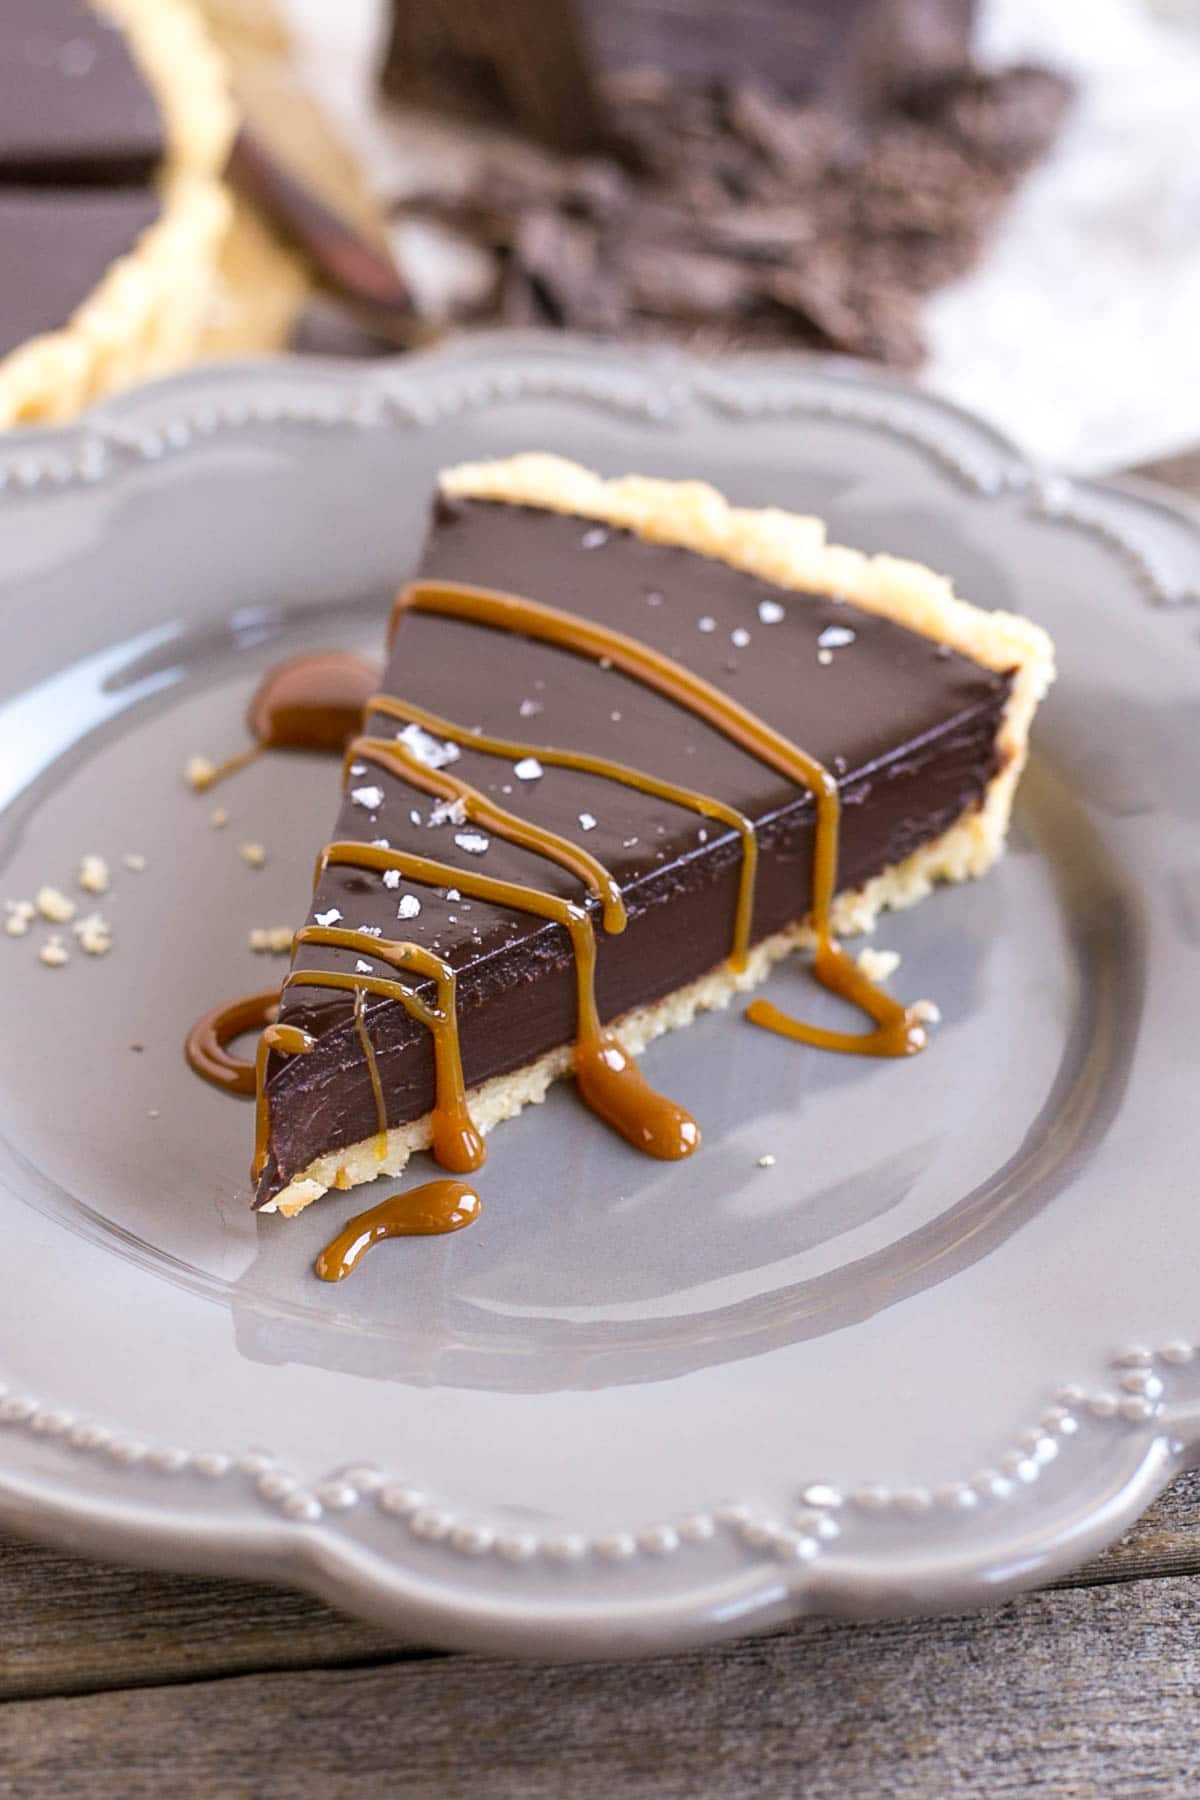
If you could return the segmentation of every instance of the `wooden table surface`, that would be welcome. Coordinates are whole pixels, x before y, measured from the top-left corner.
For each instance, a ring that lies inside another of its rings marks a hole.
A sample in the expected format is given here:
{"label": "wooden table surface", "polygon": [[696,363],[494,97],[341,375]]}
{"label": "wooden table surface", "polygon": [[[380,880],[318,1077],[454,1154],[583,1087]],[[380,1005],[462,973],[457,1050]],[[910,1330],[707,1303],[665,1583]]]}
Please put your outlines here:
{"label": "wooden table surface", "polygon": [[[1123,1541],[1068,1581],[983,1614],[872,1625],[807,1620],[783,1635],[634,1665],[529,1665],[425,1652],[293,1594],[241,1583],[137,1573],[0,1538],[0,1796],[39,1800],[212,1796],[487,1796],[487,1800],[747,1800],[802,1792],[808,1800],[1075,1797],[1194,1796],[1200,1788],[1200,1473],[1181,1476]],[[1147,470],[1200,496],[1200,455]]]}

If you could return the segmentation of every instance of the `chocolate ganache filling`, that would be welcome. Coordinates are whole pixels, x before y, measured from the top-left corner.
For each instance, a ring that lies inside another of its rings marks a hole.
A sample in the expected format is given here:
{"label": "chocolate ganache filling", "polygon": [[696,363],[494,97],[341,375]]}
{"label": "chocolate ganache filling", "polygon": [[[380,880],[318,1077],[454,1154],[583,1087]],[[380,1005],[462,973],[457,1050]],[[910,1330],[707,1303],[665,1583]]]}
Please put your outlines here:
{"label": "chocolate ganache filling", "polygon": [[[264,1046],[257,1203],[266,1203],[311,1161],[437,1110],[448,1137],[438,1160],[460,1172],[479,1166],[461,1093],[574,1041],[581,1090],[593,1109],[632,1137],[622,1093],[588,1092],[586,1050],[603,1082],[623,1083],[609,1022],[671,993],[807,914],[814,894],[821,787],[790,772],[793,759],[811,766],[832,790],[838,891],[855,888],[941,834],[981,800],[996,769],[996,739],[1011,679],[836,597],[792,594],[722,563],[578,517],[521,506],[440,498],[415,586],[402,595],[382,691],[349,758],[344,802],[320,866],[311,915]],[[754,723],[764,737],[799,749],[774,760],[622,663],[618,639]],[[903,1009],[851,975],[852,962],[831,945],[822,980],[859,1000],[877,1024],[862,1047],[886,1055],[918,1047]],[[688,1154],[688,1114],[645,1089],[633,1111],[677,1143],[651,1154]],[[612,656],[581,648],[587,621],[613,637]],[[448,1072],[443,1021],[452,998],[458,1067]],[[538,609],[552,624],[567,615],[570,643],[535,622]],[[596,771],[600,763],[643,773],[643,785]],[[756,1021],[783,1030],[787,1022],[760,1004]],[[467,810],[455,792],[465,783],[475,796]],[[503,885],[526,902],[506,904]]]}

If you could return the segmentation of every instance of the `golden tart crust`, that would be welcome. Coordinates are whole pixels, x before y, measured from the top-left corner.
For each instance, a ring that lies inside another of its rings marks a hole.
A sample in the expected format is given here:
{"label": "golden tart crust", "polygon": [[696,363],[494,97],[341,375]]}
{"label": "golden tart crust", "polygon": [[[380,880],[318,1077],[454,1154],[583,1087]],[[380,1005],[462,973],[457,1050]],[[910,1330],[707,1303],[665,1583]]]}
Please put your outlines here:
{"label": "golden tart crust", "polygon": [[231,201],[220,177],[237,127],[222,61],[190,0],[92,0],[98,9],[116,21],[162,115],[167,151],[156,182],[161,213],[128,253],[117,259],[64,326],[26,341],[0,360],[0,427],[61,421],[113,390],[178,368],[195,356],[217,291],[219,258],[231,215]]}

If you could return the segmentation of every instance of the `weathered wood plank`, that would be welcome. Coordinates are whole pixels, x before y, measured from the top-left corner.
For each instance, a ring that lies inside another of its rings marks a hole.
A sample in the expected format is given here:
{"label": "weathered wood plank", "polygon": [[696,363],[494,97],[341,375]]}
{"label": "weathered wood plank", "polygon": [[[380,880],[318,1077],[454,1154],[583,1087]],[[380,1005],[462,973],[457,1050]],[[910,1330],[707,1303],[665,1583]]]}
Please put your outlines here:
{"label": "weathered wood plank", "polygon": [[807,1800],[887,1793],[894,1800],[1102,1796],[1106,1799],[1194,1792],[1200,1663],[1192,1654],[1200,1577],[1045,1593],[972,1617],[867,1626],[811,1621],[786,1636],[635,1665],[530,1666],[455,1656],[341,1670],[255,1676],[0,1706],[0,1791],[34,1800],[156,1797],[167,1791],[197,1797],[372,1794],[534,1800],[605,1800],[628,1795],[641,1800],[748,1800],[803,1791]]}
{"label": "weathered wood plank", "polygon": [[[300,1594],[255,1584],[155,1573],[82,1560],[44,1547],[0,1537],[0,1700],[191,1680],[218,1675],[338,1665],[406,1653],[404,1644]],[[4,1792],[0,1760],[0,1796]]]}
{"label": "weathered wood plank", "polygon": [[[0,1699],[79,1694],[103,1689],[201,1679],[219,1675],[343,1666],[416,1654],[412,1645],[346,1618],[301,1595],[252,1584],[148,1573],[87,1562],[48,1549],[0,1538]],[[1200,1571],[1200,1474],[1181,1476],[1121,1542],[1068,1580],[1067,1587],[1117,1583]]]}

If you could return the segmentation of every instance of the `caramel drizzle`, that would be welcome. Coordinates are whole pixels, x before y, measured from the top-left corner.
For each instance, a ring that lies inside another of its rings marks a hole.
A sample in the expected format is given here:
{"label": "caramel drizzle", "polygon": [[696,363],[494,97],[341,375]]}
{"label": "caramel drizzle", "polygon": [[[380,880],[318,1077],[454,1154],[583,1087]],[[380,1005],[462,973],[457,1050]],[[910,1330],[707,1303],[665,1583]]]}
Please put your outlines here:
{"label": "caramel drizzle", "polygon": [[[366,706],[367,717],[380,714],[415,723],[433,735],[482,753],[516,761],[531,755],[545,766],[560,767],[601,777],[667,801],[732,827],[742,839],[742,862],[730,960],[736,970],[744,968],[751,935],[758,848],[753,822],[738,810],[715,797],[658,778],[608,758],[492,736],[467,729],[420,706],[385,695],[375,695]],[[390,746],[391,740],[369,739],[368,744]]]}
{"label": "caramel drizzle", "polygon": [[256,1091],[255,1063],[234,1056],[227,1046],[239,1036],[274,1023],[280,996],[277,988],[254,995],[239,998],[211,1009],[192,1025],[185,1041],[185,1058],[194,1072],[213,1085],[245,1097],[254,1096]]}
{"label": "caramel drizzle", "polygon": [[[543,917],[564,927],[570,936],[576,973],[577,1017],[574,1070],[584,1102],[631,1142],[655,1157],[673,1159],[690,1154],[699,1144],[699,1128],[687,1112],[651,1089],[613,1031],[601,1027],[595,996],[596,945],[593,924],[585,906],[539,890],[410,853],[345,840],[326,846],[318,860],[317,880],[329,866],[347,865],[380,870],[394,869],[418,885],[455,888],[471,897]],[[514,839],[533,849],[573,867],[587,855],[565,840],[512,817],[462,780],[425,767],[400,746],[384,742],[375,759],[381,763],[399,762],[406,777],[429,792],[462,799],[467,816],[490,821],[498,835],[507,835],[496,821],[511,819]],[[306,927],[296,942],[341,941],[365,955],[408,955],[416,946],[394,945],[366,934]],[[454,1092],[465,1092],[456,1015],[452,998],[435,1039],[435,1055],[442,1035],[444,1064],[453,1070]],[[331,975],[293,970],[286,983],[354,987],[371,979],[357,974]],[[615,898],[610,929],[622,930],[626,916],[615,883],[595,864],[604,909]],[[444,1167],[477,1168],[484,1159],[468,1164],[447,1162],[439,1150],[438,1125],[442,1090],[440,1082],[434,1112],[434,1154]],[[347,753],[349,758],[373,754],[375,740],[358,740]],[[450,965],[430,957],[451,976]]]}
{"label": "caramel drizzle", "polygon": [[836,885],[840,799],[834,774],[727,694],[659,652],[614,629],[525,598],[465,584],[415,582],[400,590],[389,625],[389,645],[406,611],[452,617],[530,638],[611,664],[719,730],[726,737],[813,794],[817,806],[811,915],[816,941],[814,972],[822,986],[857,1005],[874,1022],[875,1030],[866,1034],[831,1031],[795,1020],[763,998],[752,1003],[745,1014],[754,1024],[826,1050],[881,1056],[910,1055],[926,1047],[926,1030],[912,1013],[871,981],[834,939],[831,918]]}
{"label": "caramel drizzle", "polygon": [[[366,1053],[377,1113],[377,1157],[381,1163],[386,1158],[388,1130],[385,1101],[362,1010],[367,993],[397,1002],[431,1032],[435,1069],[435,1103],[432,1116],[433,1152],[440,1165],[460,1173],[480,1168],[487,1153],[467,1107],[458,1037],[454,969],[444,960],[418,945],[378,939],[367,933],[334,927],[308,926],[299,931],[294,942],[349,950],[384,961],[398,971],[409,971],[436,983],[436,1002],[431,1005],[416,989],[386,977],[334,971],[289,971],[282,988],[298,985],[351,992],[355,997],[355,1023]],[[316,1041],[305,1031],[275,1025],[263,1032],[256,1064],[256,1146],[252,1172],[256,1181],[267,1163],[269,1143],[269,1100],[266,1083],[267,1060],[272,1049],[283,1054],[307,1053]],[[352,862],[368,867],[387,868],[396,864],[374,862],[374,856],[393,854],[367,846],[333,843],[322,852],[321,869],[331,863]],[[280,1041],[280,1031],[292,1031],[294,1042]]]}
{"label": "caramel drizzle", "polygon": [[374,1207],[351,1218],[333,1240],[321,1251],[314,1265],[316,1275],[326,1282],[337,1282],[349,1277],[374,1244],[398,1236],[437,1235],[461,1230],[478,1219],[481,1208],[478,1194],[464,1182],[441,1179],[390,1196]]}
{"label": "caramel drizzle", "polygon": [[[912,1013],[870,980],[832,935],[832,904],[836,886],[840,800],[836,779],[828,769],[731,697],[661,653],[611,628],[524,598],[478,587],[417,582],[398,594],[389,628],[389,645],[406,611],[430,612],[521,635],[612,665],[686,710],[813,795],[816,813],[811,915],[816,941],[814,972],[820,984],[863,1009],[876,1028],[868,1033],[836,1032],[795,1020],[764,999],[751,1003],[746,1016],[759,1026],[827,1050],[879,1056],[911,1055],[925,1047],[926,1031]],[[596,936],[586,906],[433,859],[355,842],[332,842],[318,857],[316,882],[332,864],[395,870],[418,884],[446,887],[557,922],[571,936],[577,983],[576,1077],[584,1101],[632,1142],[656,1156],[687,1156],[699,1143],[699,1131],[689,1114],[649,1088],[614,1033],[601,1027],[595,997]],[[386,1107],[373,1048],[365,1028],[363,994],[373,992],[398,1001],[433,1032],[437,1085],[433,1117],[434,1155],[444,1166],[464,1170],[481,1166],[484,1146],[467,1113],[451,965],[419,947],[348,930],[306,927],[295,940],[350,949],[429,976],[440,986],[436,1008],[403,984],[368,975],[292,970],[284,983],[343,989],[355,993],[355,1024],[362,1042],[376,1104],[380,1161],[387,1155]],[[573,842],[521,818],[461,778],[421,762],[400,741],[361,736],[350,744],[345,760],[370,759],[429,794],[462,802],[465,817],[575,874],[599,902],[605,931],[623,932],[627,916],[618,881],[598,860]],[[367,710],[405,719],[456,743],[499,756],[535,755],[542,762],[612,779],[733,825],[743,839],[743,860],[731,961],[743,966],[752,926],[757,845],[751,821],[715,798],[671,784],[607,759],[473,733],[417,706],[376,695]],[[256,1063],[257,1111],[255,1179],[265,1166],[270,1132],[266,1078],[269,1053],[305,1054],[315,1042],[305,1031],[275,1024],[263,1031]]]}

